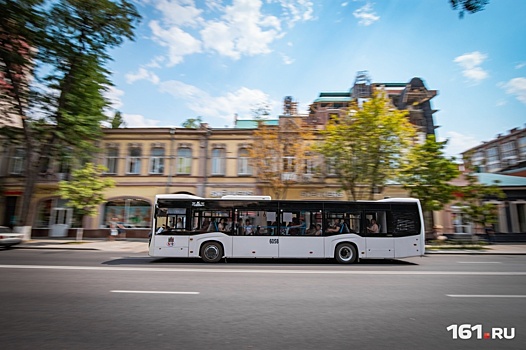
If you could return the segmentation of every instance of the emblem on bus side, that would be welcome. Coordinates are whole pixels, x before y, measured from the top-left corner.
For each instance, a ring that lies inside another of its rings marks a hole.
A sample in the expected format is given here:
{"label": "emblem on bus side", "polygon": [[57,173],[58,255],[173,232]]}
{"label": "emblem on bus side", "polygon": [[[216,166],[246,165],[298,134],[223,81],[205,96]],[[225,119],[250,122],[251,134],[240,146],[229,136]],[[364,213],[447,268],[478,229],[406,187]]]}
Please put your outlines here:
{"label": "emblem on bus side", "polygon": [[197,202],[192,202],[192,207],[204,207],[205,205],[205,203],[201,201],[195,201]]}
{"label": "emblem on bus side", "polygon": [[167,246],[169,247],[173,247],[174,245],[174,237],[169,237],[168,239]]}

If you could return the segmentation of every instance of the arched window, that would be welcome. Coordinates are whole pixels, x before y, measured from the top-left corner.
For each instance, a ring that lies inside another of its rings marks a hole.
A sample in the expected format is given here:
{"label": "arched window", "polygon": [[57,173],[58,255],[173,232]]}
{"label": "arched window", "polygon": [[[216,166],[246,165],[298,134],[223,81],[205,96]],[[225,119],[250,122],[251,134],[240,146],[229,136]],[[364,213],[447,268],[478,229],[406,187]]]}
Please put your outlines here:
{"label": "arched window", "polygon": [[104,206],[104,214],[101,225],[104,227],[109,227],[109,221],[115,218],[127,228],[149,228],[151,224],[151,207],[150,203],[144,200],[129,198],[125,198],[123,199],[119,199],[108,201]]}
{"label": "arched window", "polygon": [[185,147],[180,147],[177,151],[177,156],[176,173],[179,174],[191,174],[192,152],[191,148]]}
{"label": "arched window", "polygon": [[249,150],[245,148],[241,148],[239,151],[238,156],[238,175],[251,175],[252,173],[252,169],[250,165],[250,163]]}

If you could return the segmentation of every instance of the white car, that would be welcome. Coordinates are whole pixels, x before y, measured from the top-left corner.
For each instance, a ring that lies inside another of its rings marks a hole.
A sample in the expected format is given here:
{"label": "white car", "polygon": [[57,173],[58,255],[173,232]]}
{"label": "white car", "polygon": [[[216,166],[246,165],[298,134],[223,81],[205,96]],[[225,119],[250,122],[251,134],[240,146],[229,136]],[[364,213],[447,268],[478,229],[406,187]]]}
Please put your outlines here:
{"label": "white car", "polygon": [[23,238],[23,234],[21,233],[13,233],[8,227],[0,226],[0,247],[8,248],[14,245],[19,244],[22,242]]}

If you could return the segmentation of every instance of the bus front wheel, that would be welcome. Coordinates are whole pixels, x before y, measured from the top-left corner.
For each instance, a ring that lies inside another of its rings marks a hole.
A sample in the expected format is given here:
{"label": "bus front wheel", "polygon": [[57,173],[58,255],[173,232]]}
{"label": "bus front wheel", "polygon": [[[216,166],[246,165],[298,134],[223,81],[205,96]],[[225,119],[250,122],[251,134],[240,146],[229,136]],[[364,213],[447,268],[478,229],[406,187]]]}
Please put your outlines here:
{"label": "bus front wheel", "polygon": [[355,246],[349,243],[341,243],[343,244],[339,244],[336,248],[335,255],[336,260],[340,263],[350,264],[355,262],[357,259],[357,252]]}
{"label": "bus front wheel", "polygon": [[216,242],[207,242],[202,246],[201,251],[201,257],[204,262],[211,263],[215,263],[221,260],[221,259],[223,255],[223,250],[222,245]]}

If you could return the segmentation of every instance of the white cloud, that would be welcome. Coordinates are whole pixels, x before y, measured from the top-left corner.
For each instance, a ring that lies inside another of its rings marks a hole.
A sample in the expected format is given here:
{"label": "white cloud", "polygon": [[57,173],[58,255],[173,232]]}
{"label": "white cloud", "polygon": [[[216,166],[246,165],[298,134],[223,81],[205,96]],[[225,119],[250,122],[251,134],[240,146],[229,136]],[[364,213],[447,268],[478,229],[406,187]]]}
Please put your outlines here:
{"label": "white cloud", "polygon": [[251,109],[256,105],[267,102],[269,100],[269,96],[260,90],[256,89],[251,89],[244,87],[242,87],[233,92],[229,92],[223,96],[211,97],[208,103],[204,104],[198,100],[188,106],[200,115],[207,116],[214,116],[223,118],[230,122],[233,116],[237,113],[241,118],[252,117],[252,113]]}
{"label": "white cloud", "polygon": [[164,29],[158,21],[150,21],[150,27],[154,36],[154,40],[162,46],[168,47],[169,52],[168,55],[168,66],[172,66],[182,62],[184,57],[184,56],[196,53],[201,52],[201,42],[188,33],[176,26],[169,27],[169,29]]}
{"label": "white cloud", "polygon": [[106,86],[107,90],[105,91],[104,95],[109,102],[110,103],[109,107],[113,109],[118,109],[123,106],[123,104],[121,98],[124,94],[124,91],[116,88],[117,87],[111,86]]}
{"label": "white cloud", "polygon": [[147,119],[144,116],[136,114],[123,114],[123,118],[126,123],[127,127],[155,127],[159,126],[159,120]]}
{"label": "white cloud", "polygon": [[287,65],[294,63],[295,60],[291,58],[284,54],[282,54],[283,63]]}
{"label": "white cloud", "polygon": [[146,68],[140,68],[137,73],[129,73],[125,76],[127,83],[131,84],[137,81],[142,80],[146,80],[151,82],[154,84],[158,84],[160,80],[158,76],[154,73],[145,69]]}
{"label": "white cloud", "polygon": [[[199,100],[201,95],[204,98],[206,97],[206,93],[202,90],[194,86],[186,84],[179,81],[171,80],[160,83],[159,87],[159,91],[164,93],[168,93],[175,97],[180,98],[187,100]],[[203,99],[204,102],[207,99]]]}
{"label": "white cloud", "polygon": [[241,117],[251,117],[253,106],[266,103],[273,107],[277,102],[270,100],[268,95],[260,90],[242,87],[232,92],[228,92],[221,96],[213,96],[195,86],[189,85],[179,81],[172,80],[160,83],[159,87],[161,92],[167,93],[177,98],[184,99],[188,108],[195,112],[197,116],[200,115],[206,118],[221,118],[227,121],[231,122],[233,117],[236,113]]}
{"label": "white cloud", "polygon": [[168,26],[197,26],[202,20],[201,15],[203,11],[195,7],[195,2],[192,0],[157,0],[156,4],[156,8],[162,12],[164,17],[163,20]]}
{"label": "white cloud", "polygon": [[526,78],[522,77],[518,77],[520,78],[514,78],[507,82],[508,83],[503,84],[503,88],[505,88],[507,93],[510,94],[515,95],[515,96],[518,100],[524,104],[526,104]]}
{"label": "white cloud", "polygon": [[380,19],[380,17],[376,15],[373,8],[371,3],[366,3],[365,5],[358,9],[353,12],[354,18],[355,16],[358,20],[359,18],[359,24],[364,26],[368,26],[372,24]]}
{"label": "white cloud", "polygon": [[[270,45],[285,34],[281,27],[281,23],[287,23],[291,28],[296,22],[313,20],[313,5],[311,1],[305,0],[268,0],[264,3],[260,0],[233,0],[231,5],[225,6],[218,1],[210,1],[206,2],[207,12],[197,8],[193,0],[145,0],[155,4],[156,9],[162,13],[162,18],[158,20],[151,20],[149,24],[154,41],[168,48],[168,56],[167,65],[171,66],[181,63],[185,56],[201,52],[205,50],[236,59],[245,56],[250,56],[268,53],[272,51]],[[271,8],[272,3],[278,3],[282,11],[277,16],[264,13],[263,6]],[[156,65],[161,61],[155,60]]]}
{"label": "white cloud", "polygon": [[470,81],[476,83],[480,82],[488,77],[488,73],[483,69],[479,66],[487,59],[488,56],[478,51],[473,52],[464,54],[455,58],[453,61],[463,68],[462,74]]}
{"label": "white cloud", "polygon": [[515,69],[520,69],[526,66],[526,62],[522,62],[518,63],[515,67]]}
{"label": "white cloud", "polygon": [[266,16],[261,13],[261,1],[247,0],[234,0],[232,5],[225,7],[224,14],[221,19],[208,22],[200,32],[203,42],[204,47],[211,50],[234,59],[238,59],[243,55],[250,55],[265,54],[271,52],[269,44],[278,38],[282,36],[279,19],[274,16]]}
{"label": "white cloud", "polygon": [[460,160],[461,156],[461,153],[466,151],[480,144],[481,143],[472,136],[465,135],[455,131],[446,132],[446,136],[445,138],[439,137],[437,141],[445,141],[447,138],[448,142],[445,151],[446,155],[455,157]]}
{"label": "white cloud", "polygon": [[284,13],[284,22],[288,23],[289,27],[293,27],[296,22],[303,21],[308,21],[313,19],[313,2],[306,0],[276,0],[280,3]]}

